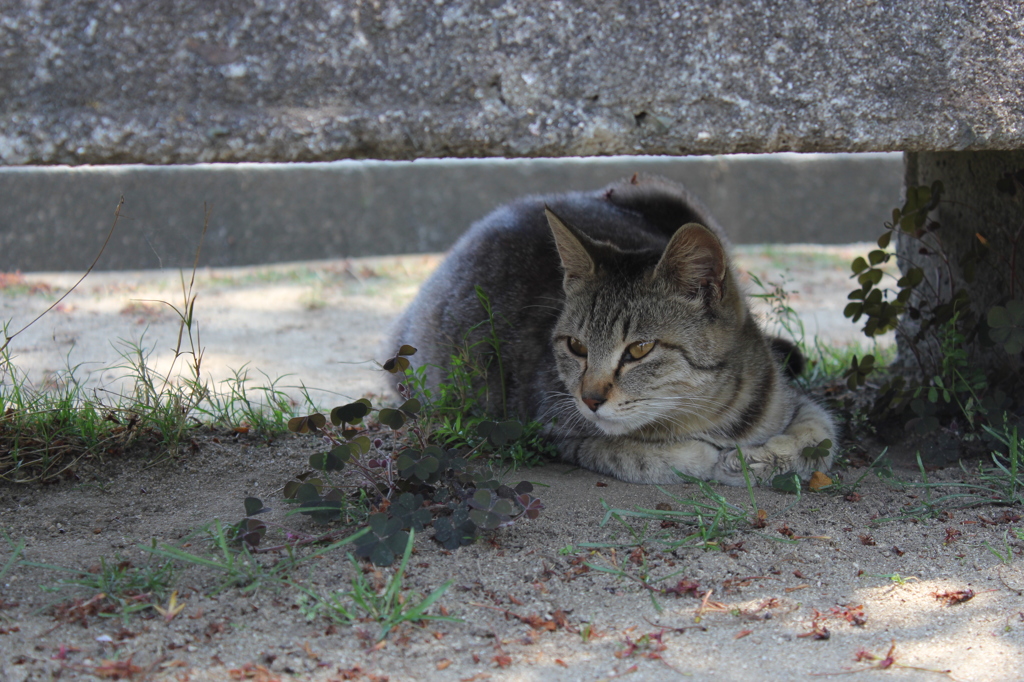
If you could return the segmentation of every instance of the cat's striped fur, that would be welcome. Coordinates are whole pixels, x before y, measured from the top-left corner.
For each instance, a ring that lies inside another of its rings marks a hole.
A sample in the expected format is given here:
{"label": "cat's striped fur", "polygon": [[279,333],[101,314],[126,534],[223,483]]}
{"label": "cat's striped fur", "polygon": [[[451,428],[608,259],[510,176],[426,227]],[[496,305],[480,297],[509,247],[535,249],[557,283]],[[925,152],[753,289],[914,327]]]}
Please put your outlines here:
{"label": "cat's striped fur", "polygon": [[[786,346],[767,339],[750,313],[729,258],[725,235],[706,209],[682,187],[662,178],[635,177],[596,192],[525,198],[501,208],[474,225],[455,246],[393,330],[389,351],[407,343],[419,349],[415,363],[430,365],[427,384],[434,387],[445,378],[454,346],[471,346],[481,338],[484,313],[473,287],[478,284],[488,295],[498,321],[508,409],[524,419],[544,420],[566,461],[628,481],[659,484],[679,480],[673,471],[732,484],[744,483],[736,447],[740,447],[754,476],[764,477],[774,471],[794,471],[806,478],[814,469],[827,469],[833,457],[809,460],[801,456],[804,448],[828,439],[836,443],[836,427],[826,411],[787,383],[779,358]],[[489,407],[501,411],[500,379],[493,361],[488,376]]]}

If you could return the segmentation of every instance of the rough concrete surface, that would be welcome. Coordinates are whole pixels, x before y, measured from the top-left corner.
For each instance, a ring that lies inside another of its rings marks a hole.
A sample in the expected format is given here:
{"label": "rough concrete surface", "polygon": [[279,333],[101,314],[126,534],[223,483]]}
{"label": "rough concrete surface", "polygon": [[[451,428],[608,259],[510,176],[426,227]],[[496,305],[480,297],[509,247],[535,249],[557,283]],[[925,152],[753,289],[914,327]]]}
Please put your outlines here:
{"label": "rough concrete surface", "polygon": [[1020,76],[1024,61],[1024,6],[1006,1],[821,3],[810,0],[702,0],[685,3],[480,1],[297,3],[275,0],[248,3],[196,0],[137,3],[121,0],[0,1],[0,164],[181,163],[224,161],[305,161],[371,157],[386,159],[456,156],[539,156],[807,151],[971,150],[1021,148],[1024,137]]}
{"label": "rough concrete surface", "polygon": [[659,174],[681,182],[702,198],[737,243],[845,243],[874,240],[893,207],[900,204],[899,189],[903,167],[900,154],[780,154],[706,157],[622,157],[595,159],[425,160],[414,162],[349,161],[307,164],[220,164],[177,166],[0,167],[0,271],[80,271],[89,266],[108,233],[119,196],[126,198],[120,222],[97,267],[103,270],[192,267],[203,223],[203,205],[210,208],[209,228],[202,245],[199,264],[220,267],[305,260],[444,251],[471,225],[502,203],[527,194],[594,189],[638,172]]}

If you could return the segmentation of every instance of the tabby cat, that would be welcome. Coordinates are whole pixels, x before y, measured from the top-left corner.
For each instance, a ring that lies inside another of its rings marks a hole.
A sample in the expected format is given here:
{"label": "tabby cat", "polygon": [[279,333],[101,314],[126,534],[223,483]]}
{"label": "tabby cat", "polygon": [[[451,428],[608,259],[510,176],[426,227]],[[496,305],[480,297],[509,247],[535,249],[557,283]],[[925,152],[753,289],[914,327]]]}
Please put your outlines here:
{"label": "tabby cat", "polygon": [[636,176],[599,191],[525,198],[500,208],[477,223],[460,239],[393,329],[388,349],[393,353],[404,343],[417,347],[416,364],[427,366],[427,387],[433,391],[446,377],[456,348],[486,348],[480,341],[489,329],[476,286],[488,296],[501,339],[502,383],[497,362],[488,362],[486,394],[490,412],[545,422],[565,461],[627,481],[641,483],[678,483],[676,472],[735,485],[744,483],[739,447],[753,475],[762,480],[774,472],[795,472],[805,478],[816,469],[827,469],[833,457],[806,457],[803,450],[826,441],[837,442],[836,427],[827,411],[786,383],[783,357],[793,346],[768,340],[751,314],[729,258],[725,236],[707,209],[681,186],[663,178]]}

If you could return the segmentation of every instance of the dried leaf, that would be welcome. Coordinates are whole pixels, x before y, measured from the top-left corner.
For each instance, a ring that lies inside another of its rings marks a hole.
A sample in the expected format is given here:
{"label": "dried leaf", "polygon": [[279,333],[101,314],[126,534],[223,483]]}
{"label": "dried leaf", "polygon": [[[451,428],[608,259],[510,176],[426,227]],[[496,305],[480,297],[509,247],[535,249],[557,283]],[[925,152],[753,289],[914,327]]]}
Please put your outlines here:
{"label": "dried leaf", "polygon": [[177,598],[178,592],[176,590],[171,593],[166,609],[156,604],[154,607],[164,618],[167,623],[174,619],[185,607],[186,604],[183,602],[179,604]]}
{"label": "dried leaf", "polygon": [[814,471],[811,476],[808,486],[811,491],[816,492],[833,484],[833,480],[820,471]]}
{"label": "dried leaf", "polygon": [[142,667],[132,664],[132,654],[126,660],[102,660],[99,665],[91,669],[91,673],[96,676],[101,678],[124,679],[131,678],[136,674],[145,671]]}
{"label": "dried leaf", "polygon": [[944,602],[946,606],[951,606],[968,601],[975,596],[975,592],[969,588],[962,590],[957,590],[942,592],[935,592],[931,594],[937,599]]}

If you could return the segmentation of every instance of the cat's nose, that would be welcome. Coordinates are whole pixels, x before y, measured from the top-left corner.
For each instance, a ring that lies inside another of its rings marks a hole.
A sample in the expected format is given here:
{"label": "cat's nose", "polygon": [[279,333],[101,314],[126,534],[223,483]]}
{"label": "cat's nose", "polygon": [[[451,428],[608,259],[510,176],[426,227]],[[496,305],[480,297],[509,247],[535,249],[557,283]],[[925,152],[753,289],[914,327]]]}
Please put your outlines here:
{"label": "cat's nose", "polygon": [[583,397],[582,399],[583,401],[591,411],[596,412],[601,404],[607,401],[602,398],[593,398]]}

